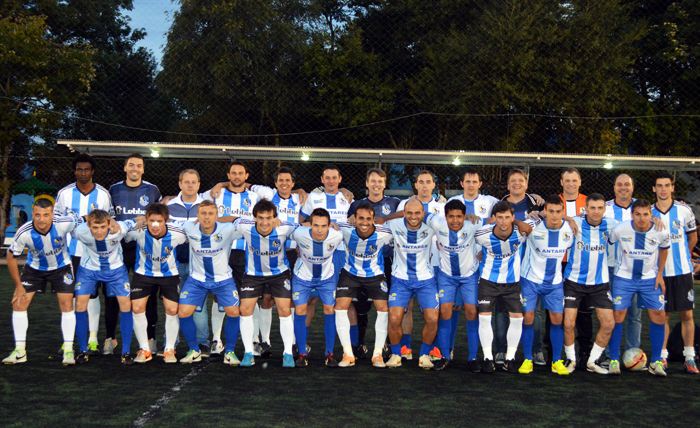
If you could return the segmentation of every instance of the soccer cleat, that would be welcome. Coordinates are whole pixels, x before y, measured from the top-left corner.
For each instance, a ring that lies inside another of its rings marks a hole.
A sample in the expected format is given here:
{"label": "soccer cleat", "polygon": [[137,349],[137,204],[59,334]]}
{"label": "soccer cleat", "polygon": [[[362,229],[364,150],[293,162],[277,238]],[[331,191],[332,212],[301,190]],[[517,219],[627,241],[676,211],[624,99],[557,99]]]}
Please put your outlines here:
{"label": "soccer cleat", "polygon": [[546,366],[546,358],[545,360],[544,355],[542,352],[538,352],[533,355],[533,359],[532,361],[534,365],[542,366]]}
{"label": "soccer cleat", "polygon": [[185,357],[181,358],[179,362],[183,364],[189,364],[195,362],[200,362],[202,358],[201,356],[201,352],[193,350],[190,350]]}
{"label": "soccer cleat", "polygon": [[382,349],[382,355],[385,360],[387,360],[391,357],[392,353],[391,352],[391,348],[388,342],[385,342],[384,346]]}
{"label": "soccer cleat", "polygon": [[351,355],[344,354],[342,360],[338,363],[338,367],[350,367],[355,365],[356,358],[353,356],[349,356]]}
{"label": "soccer cleat", "polygon": [[255,364],[255,360],[253,355],[252,352],[249,352],[244,354],[244,358],[240,364],[240,366],[245,367],[250,367],[254,365]]}
{"label": "soccer cleat", "polygon": [[88,362],[89,361],[89,357],[87,353],[85,352],[80,352],[77,358],[76,359],[76,364],[84,364]]}
{"label": "soccer cleat", "polygon": [[436,361],[442,359],[443,357],[440,351],[437,347],[432,347],[434,348],[430,351],[429,355],[432,361]]}
{"label": "soccer cleat", "polygon": [[402,363],[402,357],[398,355],[394,354],[392,354],[389,359],[386,363],[386,367],[390,368],[394,368],[401,367]]}
{"label": "soccer cleat", "polygon": [[228,351],[224,356],[224,364],[227,364],[233,366],[238,366],[240,365],[240,361],[236,356],[234,351]]}
{"label": "soccer cleat", "polygon": [[664,369],[664,370],[668,368],[668,363],[666,358],[662,358],[661,363]]}
{"label": "soccer cleat", "polygon": [[64,353],[62,364],[65,365],[74,365],[76,364],[75,355],[73,350],[69,350]]}
{"label": "soccer cleat", "polygon": [[569,371],[562,360],[558,360],[552,364],[551,368],[553,373],[557,373],[559,375],[569,375],[570,373]]}
{"label": "soccer cleat", "polygon": [[468,362],[468,370],[472,372],[473,373],[480,373],[482,370],[481,366],[478,361],[479,360],[473,359],[469,361]]}
{"label": "soccer cleat", "polygon": [[253,345],[253,356],[256,357],[261,357],[262,349],[259,342],[254,342]]}
{"label": "soccer cleat", "polygon": [[619,361],[617,360],[610,360],[609,364],[608,373],[608,374],[613,375],[619,375],[621,374]]}
{"label": "soccer cleat", "polygon": [[306,351],[307,355],[310,354],[311,348],[309,344],[307,342],[306,347]]}
{"label": "soccer cleat", "polygon": [[385,364],[383,356],[381,354],[375,356],[371,359],[372,365],[377,368],[386,368],[386,364]]}
{"label": "soccer cleat", "polygon": [[501,365],[505,364],[505,353],[501,352],[497,353],[496,355],[494,363],[497,364]]}
{"label": "soccer cleat", "polygon": [[133,365],[135,361],[133,357],[131,357],[130,353],[123,353],[121,357],[121,363],[125,365]]}
{"label": "soccer cleat", "polygon": [[290,354],[285,353],[284,355],[283,353],[283,367],[286,368],[294,368],[296,367],[295,362],[292,355]]}
{"label": "soccer cleat", "polygon": [[491,374],[495,372],[495,364],[493,360],[488,359],[484,359],[484,364],[482,368],[482,373]]}
{"label": "soccer cleat", "polygon": [[264,342],[263,341],[260,345],[261,349],[262,349],[261,354],[261,358],[269,358],[272,356],[272,352],[271,347],[268,343]]}
{"label": "soccer cleat", "polygon": [[301,354],[297,360],[295,362],[295,366],[299,368],[307,367],[308,365],[307,355],[305,354]]}
{"label": "soccer cleat", "polygon": [[57,353],[58,353],[59,357],[60,356],[64,355],[65,351],[65,343],[63,343]]}
{"label": "soccer cleat", "polygon": [[158,349],[157,344],[157,340],[155,339],[149,339],[148,342],[149,349],[152,355],[155,354],[157,354]]}
{"label": "soccer cleat", "polygon": [[425,369],[432,369],[434,366],[433,361],[432,363],[430,355],[421,355],[419,358],[419,367]]}
{"label": "soccer cleat", "polygon": [[564,365],[568,371],[570,373],[574,372],[576,367],[576,361],[573,361],[569,359],[567,359],[564,361]]}
{"label": "soccer cleat", "polygon": [[338,362],[334,360],[333,354],[331,353],[327,353],[325,356],[325,365],[328,367],[338,367]]}
{"label": "soccer cleat", "polygon": [[17,349],[16,349],[12,351],[12,352],[8,357],[3,360],[4,365],[5,364],[12,364],[23,363],[27,361],[27,355],[26,351],[21,351]]}
{"label": "soccer cleat", "polygon": [[164,350],[163,355],[164,364],[165,363],[171,364],[173,363],[177,363],[177,359],[175,355],[175,351],[173,350]]}
{"label": "soccer cleat", "polygon": [[699,373],[698,369],[694,360],[686,360],[684,364],[684,366],[686,373],[693,374],[697,374]]}
{"label": "soccer cleat", "polygon": [[452,349],[450,349],[450,360],[453,360],[454,358],[454,350]]}
{"label": "soccer cleat", "polygon": [[510,359],[512,360],[505,360],[503,367],[503,370],[507,371],[509,373],[513,374],[518,373],[518,368],[516,364],[514,359]]}
{"label": "soccer cleat", "polygon": [[200,352],[201,353],[203,358],[209,358],[210,356],[210,349],[208,345],[199,344]]}
{"label": "soccer cleat", "polygon": [[662,361],[658,361],[651,363],[648,368],[649,373],[653,375],[665,377],[667,374]]}
{"label": "soccer cleat", "polygon": [[407,360],[412,360],[412,349],[404,345],[401,349],[401,357],[406,359]]}
{"label": "soccer cleat", "polygon": [[112,355],[118,344],[118,342],[116,339],[108,338],[104,342],[102,355]]}
{"label": "soccer cleat", "polygon": [[588,362],[587,365],[587,370],[594,373],[607,375],[609,373],[608,369],[605,368],[600,364],[599,359],[598,361]]}
{"label": "soccer cleat", "polygon": [[223,353],[225,349],[223,345],[220,340],[216,340],[211,343],[210,352],[211,357],[215,356],[219,356]]}
{"label": "soccer cleat", "polygon": [[366,346],[364,344],[360,344],[356,346],[352,346],[353,354],[355,357],[355,359],[361,359],[366,358],[367,350]]}
{"label": "soccer cleat", "polygon": [[525,359],[522,364],[518,370],[519,373],[524,374],[528,374],[533,372],[533,361],[528,359]]}
{"label": "soccer cleat", "polygon": [[99,355],[98,344],[96,341],[90,341],[88,344],[88,355]]}
{"label": "soccer cleat", "polygon": [[[165,352],[165,346],[164,346],[159,349],[159,350],[156,354],[156,356],[161,357],[163,357]],[[200,346],[201,348],[201,345]]]}
{"label": "soccer cleat", "polygon": [[608,369],[611,361],[609,357],[608,356],[604,356],[600,358],[599,359],[597,362],[601,367]]}
{"label": "soccer cleat", "polygon": [[434,365],[432,369],[433,370],[439,371],[444,370],[448,368],[450,364],[450,360],[447,360],[446,358],[442,358],[434,362]]}
{"label": "soccer cleat", "polygon": [[296,343],[294,343],[292,347],[292,354],[295,360],[298,359],[299,356],[299,354],[300,356],[298,347]]}
{"label": "soccer cleat", "polygon": [[152,356],[153,354],[151,350],[146,350],[140,349],[142,350],[139,350],[136,357],[133,362],[137,363],[142,364],[152,360]]}

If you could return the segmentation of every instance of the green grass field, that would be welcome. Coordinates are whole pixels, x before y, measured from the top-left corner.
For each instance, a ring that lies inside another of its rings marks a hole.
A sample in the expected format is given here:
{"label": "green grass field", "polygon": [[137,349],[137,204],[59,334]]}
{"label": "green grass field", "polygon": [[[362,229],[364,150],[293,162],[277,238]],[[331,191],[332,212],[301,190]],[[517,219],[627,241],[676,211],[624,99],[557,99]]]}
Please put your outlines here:
{"label": "green grass field", "polygon": [[[700,415],[700,378],[683,374],[682,363],[670,363],[668,378],[656,378],[645,372],[623,372],[621,377],[607,377],[579,371],[567,377],[560,377],[539,366],[532,375],[511,375],[499,370],[493,376],[466,372],[467,347],[464,320],[460,324],[455,354],[457,359],[450,370],[439,372],[419,370],[415,360],[395,371],[374,369],[367,359],[350,369],[328,369],[323,364],[323,339],[322,316],[316,318],[310,332],[310,366],[305,369],[282,369],[281,364],[281,342],[277,322],[273,320],[273,356],[265,370],[260,359],[253,368],[232,368],[217,360],[201,365],[164,365],[159,357],[143,366],[121,366],[118,357],[93,357],[86,366],[64,367],[56,352],[61,344],[60,317],[55,296],[38,295],[29,311],[28,351],[29,361],[24,364],[0,367],[0,426],[131,426],[167,393],[175,396],[157,411],[152,411],[145,426],[164,427],[195,426],[444,426],[467,425],[490,426],[695,426]],[[10,301],[13,287],[5,267],[0,267],[0,349],[3,359],[13,348]],[[415,310],[414,353],[419,349],[420,316]],[[192,380],[176,392],[172,389],[189,374]],[[643,349],[650,354],[646,325],[643,331]],[[373,343],[373,318],[372,314],[366,343]],[[178,356],[185,356],[184,340],[178,349]],[[240,342],[236,352],[242,358],[242,346]],[[157,335],[162,336],[162,315]],[[342,352],[338,341],[335,354]],[[131,350],[137,350],[134,337]],[[317,314],[323,314],[319,304]]]}

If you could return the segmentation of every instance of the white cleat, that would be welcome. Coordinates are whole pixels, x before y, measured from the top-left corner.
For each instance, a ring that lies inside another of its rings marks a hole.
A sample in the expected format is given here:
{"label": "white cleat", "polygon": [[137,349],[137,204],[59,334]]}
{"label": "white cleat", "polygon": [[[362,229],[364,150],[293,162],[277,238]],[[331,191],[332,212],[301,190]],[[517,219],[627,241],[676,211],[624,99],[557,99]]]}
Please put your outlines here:
{"label": "white cleat", "polygon": [[657,361],[652,363],[651,363],[648,368],[649,373],[653,375],[658,376],[666,377],[667,375],[666,370],[664,369],[662,361]]}
{"label": "white cleat", "polygon": [[64,352],[62,364],[65,365],[74,365],[76,364],[74,351],[73,350],[69,350]]}
{"label": "white cleat", "polygon": [[262,352],[262,348],[259,342],[254,342],[253,352],[253,356],[256,357],[261,357]]}
{"label": "white cleat", "polygon": [[[575,371],[576,367],[576,361],[570,360],[568,359],[564,361],[564,365],[567,370],[569,373],[573,373]],[[607,371],[606,369],[606,373],[607,375]]]}
{"label": "white cleat", "polygon": [[594,362],[589,361],[587,364],[587,370],[594,373],[606,375],[610,373],[609,372],[606,368],[602,367],[599,363],[599,361],[592,361]]}
{"label": "white cleat", "polygon": [[104,342],[102,354],[105,355],[112,355],[114,352],[118,344],[118,342],[116,339],[108,338]]}
{"label": "white cleat", "polygon": [[423,355],[419,357],[419,367],[425,369],[431,369],[435,366],[434,365],[429,355]]}
{"label": "white cleat", "polygon": [[164,350],[163,355],[164,362],[169,364],[176,363],[178,362],[175,351],[173,350],[168,349]]}
{"label": "white cleat", "polygon": [[400,355],[392,354],[387,362],[385,363],[386,367],[390,368],[394,368],[401,367],[402,363],[402,359]]}
{"label": "white cleat", "polygon": [[27,355],[26,351],[21,351],[16,349],[12,351],[12,352],[8,357],[3,360],[4,365],[5,364],[12,364],[23,363],[27,361]]}
{"label": "white cleat", "polygon": [[202,358],[201,357],[201,353],[198,351],[190,350],[185,357],[181,358],[179,362],[183,364],[189,364],[195,362],[200,362]]}
{"label": "white cleat", "polygon": [[233,351],[230,351],[225,354],[224,359],[224,364],[226,364],[234,366],[238,366],[240,365],[240,361],[237,357]]}
{"label": "white cleat", "polygon": [[220,355],[223,353],[225,349],[223,345],[220,340],[216,340],[211,343],[210,351],[210,355]]}

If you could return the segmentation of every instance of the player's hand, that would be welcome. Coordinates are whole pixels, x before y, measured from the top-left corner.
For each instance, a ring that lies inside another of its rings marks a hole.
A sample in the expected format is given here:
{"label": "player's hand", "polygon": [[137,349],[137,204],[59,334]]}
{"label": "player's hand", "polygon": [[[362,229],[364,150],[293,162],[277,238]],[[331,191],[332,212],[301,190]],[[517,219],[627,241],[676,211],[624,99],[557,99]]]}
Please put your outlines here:
{"label": "player's hand", "polygon": [[16,302],[20,305],[18,306],[24,306],[27,302],[28,304],[29,300],[26,291],[23,287],[16,287],[13,296],[11,303],[14,306]]}
{"label": "player's hand", "polygon": [[221,182],[219,183],[218,183],[212,188],[210,192],[210,196],[215,200],[219,195],[222,192],[220,191],[230,183],[226,182]]}
{"label": "player's hand", "polygon": [[530,195],[534,200],[537,206],[543,206],[545,203],[545,201],[540,195],[536,194],[530,194]]}
{"label": "player's hand", "polygon": [[419,197],[417,195],[413,195],[408,198],[410,200],[415,200]]}
{"label": "player's hand", "polygon": [[330,227],[335,230],[338,231],[340,231],[340,227],[336,224],[337,223],[331,222]]}
{"label": "player's hand", "polygon": [[542,211],[532,211],[527,217],[533,220],[540,220],[545,218],[546,217],[542,216]]}
{"label": "player's hand", "polygon": [[133,219],[136,223],[136,227],[139,231],[143,231],[144,229],[146,219],[145,216],[138,216]]}
{"label": "player's hand", "polygon": [[693,263],[693,273],[695,274],[699,272],[700,270],[700,262],[699,262],[696,260],[694,260]]}
{"label": "player's hand", "polygon": [[[352,226],[354,226],[356,225],[355,216],[354,214],[347,219],[347,223]],[[375,222],[376,224],[376,221]]]}
{"label": "player's hand", "polygon": [[525,236],[529,236],[529,235],[532,231],[532,227],[528,224],[526,223],[524,223],[517,226],[521,234]]}
{"label": "player's hand", "polygon": [[275,228],[279,227],[282,223],[282,221],[278,218],[274,218],[272,221],[273,228]]}
{"label": "player's hand", "polygon": [[656,279],[655,290],[661,287],[662,296],[663,295],[665,295],[665,283],[662,275],[661,272],[657,275]]}
{"label": "player's hand", "polygon": [[302,189],[296,189],[296,193],[299,197],[300,201],[300,205],[302,205],[303,206],[308,197],[308,193]]}
{"label": "player's hand", "polygon": [[109,228],[110,230],[110,234],[115,234],[120,232],[121,230],[121,228],[117,222],[117,221],[112,218],[110,218]]}
{"label": "player's hand", "polygon": [[471,222],[473,224],[479,224],[477,223],[481,222],[481,218],[472,213],[473,214],[470,214],[466,215],[465,221]]}
{"label": "player's hand", "polygon": [[447,200],[445,196],[441,194],[436,194],[438,195],[434,195],[434,200],[439,203],[446,203],[447,201]]}
{"label": "player's hand", "polygon": [[344,195],[344,196],[348,202],[352,202],[354,199],[354,194],[350,191],[348,189],[342,188],[338,190]]}
{"label": "player's hand", "polygon": [[375,218],[374,220],[374,224],[379,225],[383,225],[385,223],[385,219],[383,218]]}
{"label": "player's hand", "polygon": [[476,256],[477,260],[481,261],[483,258],[483,253],[480,251],[479,251]]}
{"label": "player's hand", "polygon": [[661,220],[661,219],[656,216],[652,216],[651,221],[654,225],[654,230],[659,231],[665,230],[666,228],[665,224]]}
{"label": "player's hand", "polygon": [[577,235],[578,231],[578,227],[576,223],[573,219],[573,218],[566,216],[568,217],[564,217],[564,220],[566,220],[571,228],[574,236]]}

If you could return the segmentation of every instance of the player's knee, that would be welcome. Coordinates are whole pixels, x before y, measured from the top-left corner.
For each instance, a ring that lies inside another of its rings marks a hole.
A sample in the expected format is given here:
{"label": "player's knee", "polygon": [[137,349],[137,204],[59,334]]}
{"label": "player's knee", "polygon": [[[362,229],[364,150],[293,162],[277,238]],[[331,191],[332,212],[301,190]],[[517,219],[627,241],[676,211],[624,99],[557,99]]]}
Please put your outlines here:
{"label": "player's knee", "polygon": [[693,318],[693,316],[692,311],[682,311],[684,312],[680,312],[680,317],[681,321],[686,322],[692,322]]}
{"label": "player's knee", "polygon": [[399,314],[391,313],[391,311],[390,310],[389,320],[389,324],[393,326],[400,327],[401,324],[403,319],[403,314]]}
{"label": "player's knee", "polygon": [[[226,315],[230,317],[238,317],[240,314],[239,307],[235,306],[230,306],[224,308]],[[252,314],[252,309],[251,311],[251,316]]]}
{"label": "player's knee", "polygon": [[331,315],[335,314],[335,309],[333,305],[325,305],[324,303],[324,314],[327,315]]}
{"label": "player's knee", "polygon": [[533,324],[534,320],[534,311],[528,311],[523,314],[523,318],[524,318],[523,322],[525,325],[529,325]]}

